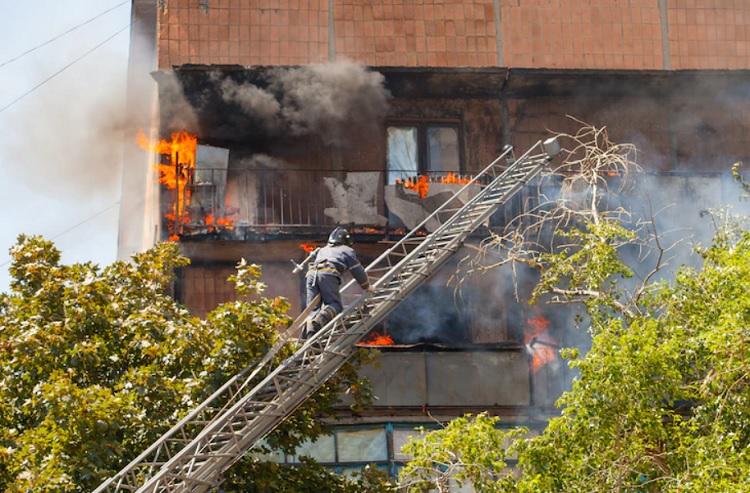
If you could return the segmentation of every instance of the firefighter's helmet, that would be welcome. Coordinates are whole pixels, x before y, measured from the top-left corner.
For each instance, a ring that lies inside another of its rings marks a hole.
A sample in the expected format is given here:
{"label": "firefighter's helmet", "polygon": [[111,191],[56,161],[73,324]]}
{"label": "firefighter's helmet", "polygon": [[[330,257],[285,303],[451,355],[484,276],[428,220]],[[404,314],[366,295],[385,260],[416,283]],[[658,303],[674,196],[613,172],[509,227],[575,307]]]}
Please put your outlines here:
{"label": "firefighter's helmet", "polygon": [[328,241],[328,245],[339,245],[344,244],[350,246],[354,243],[350,235],[346,229],[338,227],[333,230],[329,236]]}

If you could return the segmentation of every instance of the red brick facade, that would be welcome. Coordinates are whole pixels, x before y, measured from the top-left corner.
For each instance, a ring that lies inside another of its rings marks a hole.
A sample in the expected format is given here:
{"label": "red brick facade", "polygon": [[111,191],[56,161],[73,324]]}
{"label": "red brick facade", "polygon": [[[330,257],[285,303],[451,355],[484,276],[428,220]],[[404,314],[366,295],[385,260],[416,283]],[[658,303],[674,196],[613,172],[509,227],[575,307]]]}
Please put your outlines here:
{"label": "red brick facade", "polygon": [[298,0],[294,1],[262,0],[211,0],[207,9],[201,9],[199,0],[169,0],[159,16],[159,41],[158,46],[159,66],[162,68],[189,63],[206,64],[283,65],[301,64],[326,61],[328,55],[328,0]]}
{"label": "red brick facade", "polygon": [[367,65],[378,66],[460,66],[477,67],[496,66],[498,62],[496,36],[493,8],[493,0],[456,0],[434,1],[394,0],[390,2],[380,2],[356,0],[335,0],[334,7],[336,55],[360,61]]}
{"label": "red brick facade", "polygon": [[669,36],[673,69],[745,69],[750,67],[750,1],[744,0],[668,0]]}
{"label": "red brick facade", "polygon": [[372,66],[572,68],[611,69],[734,69],[750,67],[750,3],[746,0],[206,0],[167,0],[159,15],[158,65],[163,68],[189,63],[204,64],[277,65],[313,63],[340,58],[354,59]]}
{"label": "red brick facade", "polygon": [[663,65],[658,0],[502,0],[502,16],[506,65],[510,67],[616,69],[660,69]]}

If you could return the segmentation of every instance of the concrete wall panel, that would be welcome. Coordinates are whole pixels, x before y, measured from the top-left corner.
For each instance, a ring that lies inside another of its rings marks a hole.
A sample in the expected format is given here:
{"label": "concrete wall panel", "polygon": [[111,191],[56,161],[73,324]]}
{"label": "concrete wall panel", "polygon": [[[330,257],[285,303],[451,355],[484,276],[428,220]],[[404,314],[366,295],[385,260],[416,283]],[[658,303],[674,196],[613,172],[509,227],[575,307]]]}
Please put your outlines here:
{"label": "concrete wall panel", "polygon": [[435,406],[451,406],[455,405],[476,406],[521,406],[529,404],[528,367],[528,360],[525,353],[517,352],[480,351],[476,352],[443,352],[427,353],[428,405]]}

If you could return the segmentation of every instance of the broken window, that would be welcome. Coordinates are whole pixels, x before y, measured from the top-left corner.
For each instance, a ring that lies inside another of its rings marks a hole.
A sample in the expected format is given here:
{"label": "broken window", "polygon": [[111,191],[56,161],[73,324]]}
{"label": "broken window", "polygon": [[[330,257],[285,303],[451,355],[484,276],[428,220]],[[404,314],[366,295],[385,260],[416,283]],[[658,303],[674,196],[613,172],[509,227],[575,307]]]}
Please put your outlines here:
{"label": "broken window", "polygon": [[422,122],[411,125],[396,125],[387,127],[387,161],[388,179],[387,184],[394,184],[396,179],[403,179],[422,174],[433,174],[460,173],[462,169],[460,136],[458,123],[443,123]]}
{"label": "broken window", "polygon": [[397,344],[413,344],[426,342],[448,344],[464,344],[469,342],[469,326],[467,314],[463,311],[457,302],[453,288],[435,283],[420,286],[397,306],[388,317],[386,322],[387,330]]}
{"label": "broken window", "polygon": [[460,159],[458,135],[458,129],[454,126],[430,126],[426,128],[427,136],[427,153],[426,172],[435,173],[460,172]]}
{"label": "broken window", "polygon": [[387,184],[393,184],[399,179],[404,179],[418,174],[418,152],[417,127],[388,127],[387,132],[388,137],[387,154],[387,165],[388,175]]}

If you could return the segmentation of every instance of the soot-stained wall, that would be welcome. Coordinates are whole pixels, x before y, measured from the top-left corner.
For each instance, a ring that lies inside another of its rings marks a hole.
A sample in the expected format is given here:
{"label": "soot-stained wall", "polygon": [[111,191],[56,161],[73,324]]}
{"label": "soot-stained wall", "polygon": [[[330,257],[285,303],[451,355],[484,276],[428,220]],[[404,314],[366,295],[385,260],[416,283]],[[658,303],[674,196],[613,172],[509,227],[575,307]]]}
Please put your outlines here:
{"label": "soot-stained wall", "polygon": [[516,71],[511,74],[503,90],[507,111],[508,132],[514,145],[521,150],[544,136],[546,130],[573,132],[580,126],[572,117],[597,126],[606,126],[613,142],[633,142],[639,149],[639,161],[646,171],[726,172],[732,163],[750,157],[750,87],[745,83],[747,72],[691,71],[665,73],[583,72],[576,74],[541,71]]}
{"label": "soot-stained wall", "polygon": [[[306,135],[268,134],[247,112],[218,96],[216,81],[229,76],[238,83],[255,82],[263,86],[263,70],[228,67],[184,67],[175,73],[193,113],[200,142],[229,149],[230,173],[247,168],[308,171],[323,170],[325,174],[339,176],[344,184],[346,171],[382,173],[386,166],[386,126],[403,122],[458,121],[466,172],[477,170],[498,155],[504,143],[512,142],[519,153],[549,131],[574,131],[579,124],[568,116],[597,125],[606,125],[613,141],[636,143],[645,171],[727,172],[732,162],[750,157],[750,95],[742,72],[624,73],[586,71],[428,70],[382,69],[384,86],[390,95],[387,111],[374,125],[353,125],[335,143],[314,132]],[[295,310],[301,306],[301,282],[282,269],[291,257],[300,260],[305,256],[297,244],[303,241],[322,243],[337,217],[371,217],[374,225],[388,214],[380,191],[375,203],[366,205],[347,198],[332,208],[358,209],[345,216],[322,215],[311,220],[313,226],[286,231],[286,241],[267,236],[263,241],[234,239],[218,243],[213,237],[182,242],[190,257],[200,257],[201,269],[184,276],[181,292],[187,305],[199,313],[230,297],[224,283],[225,266],[211,271],[212,262],[234,263],[243,256],[268,265],[266,280],[271,294],[289,297]],[[478,305],[491,307],[488,317],[470,319],[455,340],[466,343],[490,343],[521,339],[527,314],[516,306],[507,278],[472,280],[476,293],[493,295],[494,305],[482,300]],[[310,175],[297,174],[295,178],[285,178],[294,185],[285,197],[300,200],[308,211],[321,195],[331,195],[324,179],[307,179]],[[360,248],[373,258],[384,249],[382,233],[358,237]],[[451,289],[434,290],[421,293],[424,303],[434,296],[452,298]],[[435,283],[444,285],[445,271]],[[167,132],[169,119],[163,120],[163,132]],[[205,279],[214,275],[218,280],[212,284]],[[163,103],[171,100],[163,93]]]}

